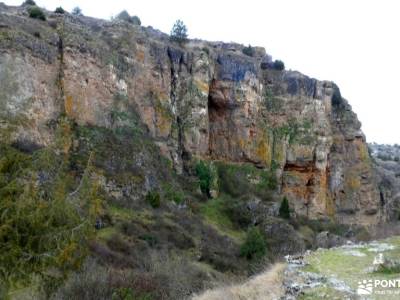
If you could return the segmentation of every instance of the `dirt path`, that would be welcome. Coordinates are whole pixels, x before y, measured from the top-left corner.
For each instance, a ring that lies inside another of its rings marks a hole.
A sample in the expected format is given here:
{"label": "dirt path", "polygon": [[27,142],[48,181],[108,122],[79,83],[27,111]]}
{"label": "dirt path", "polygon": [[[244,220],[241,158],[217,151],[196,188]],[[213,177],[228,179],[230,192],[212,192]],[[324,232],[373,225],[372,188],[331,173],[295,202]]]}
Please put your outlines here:
{"label": "dirt path", "polygon": [[192,300],[268,300],[279,299],[284,295],[283,276],[286,265],[281,263],[279,263],[259,275],[251,278],[243,284],[228,286],[208,291],[199,296],[195,296]]}

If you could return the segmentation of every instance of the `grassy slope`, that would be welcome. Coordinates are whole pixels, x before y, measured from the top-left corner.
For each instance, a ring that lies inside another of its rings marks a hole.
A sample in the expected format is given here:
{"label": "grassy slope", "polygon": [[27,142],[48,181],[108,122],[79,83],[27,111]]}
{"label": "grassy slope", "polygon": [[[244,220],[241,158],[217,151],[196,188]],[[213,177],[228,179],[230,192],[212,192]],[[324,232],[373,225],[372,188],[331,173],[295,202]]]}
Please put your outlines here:
{"label": "grassy slope", "polygon": [[224,199],[220,198],[216,198],[218,199],[213,199],[209,200],[201,205],[200,210],[201,215],[204,217],[205,221],[216,229],[220,234],[229,236],[237,242],[240,243],[244,241],[245,237],[245,231],[237,229],[233,223],[230,219],[224,212]]}
{"label": "grassy slope", "polygon": [[[371,267],[377,252],[368,251],[373,247],[366,245],[359,248],[348,250],[342,248],[330,249],[321,249],[311,254],[307,259],[308,264],[303,270],[316,273],[329,277],[334,277],[345,282],[352,289],[356,290],[360,280],[369,279],[398,279],[399,274],[370,273],[367,268]],[[326,297],[333,299],[336,297],[341,300],[341,293],[326,287],[321,287],[307,291],[303,299],[326,299]],[[380,242],[395,246],[395,249],[384,251],[385,257],[389,258],[400,259],[400,237],[394,237]],[[399,295],[388,295],[382,296],[374,295],[367,299],[398,299]],[[350,250],[362,252],[365,256],[355,256],[348,253]]]}

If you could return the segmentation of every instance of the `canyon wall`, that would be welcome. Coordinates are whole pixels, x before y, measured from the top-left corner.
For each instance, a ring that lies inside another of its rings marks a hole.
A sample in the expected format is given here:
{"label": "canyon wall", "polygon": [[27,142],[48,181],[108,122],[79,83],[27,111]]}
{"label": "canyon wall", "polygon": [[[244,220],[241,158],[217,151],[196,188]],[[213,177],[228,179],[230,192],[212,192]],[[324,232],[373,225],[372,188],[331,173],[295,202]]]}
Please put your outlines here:
{"label": "canyon wall", "polygon": [[168,36],[150,27],[146,28],[118,21],[110,22],[84,17],[48,13],[48,21],[30,19],[23,8],[10,7],[0,4],[0,137],[2,141],[27,150],[50,145],[54,140],[54,124],[60,115],[65,115],[80,125],[113,128],[133,123],[132,114],[137,114],[165,158],[169,159],[178,174],[184,174],[193,159],[216,160],[235,163],[250,163],[260,168],[275,170],[279,184],[279,192],[286,196],[297,214],[315,218],[331,217],[343,223],[375,224],[386,220],[366,141],[357,117],[334,83],[310,78],[296,71],[278,70],[264,49],[255,47],[251,56],[243,54],[243,45],[192,40],[182,45],[170,41]]}

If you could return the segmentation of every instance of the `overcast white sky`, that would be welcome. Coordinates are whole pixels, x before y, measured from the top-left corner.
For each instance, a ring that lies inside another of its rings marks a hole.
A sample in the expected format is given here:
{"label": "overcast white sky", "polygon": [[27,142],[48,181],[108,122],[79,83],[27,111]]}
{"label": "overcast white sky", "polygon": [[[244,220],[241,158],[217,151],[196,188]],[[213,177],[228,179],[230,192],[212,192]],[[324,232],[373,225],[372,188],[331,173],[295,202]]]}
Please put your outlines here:
{"label": "overcast white sky", "polygon": [[[187,24],[190,37],[210,40],[231,41],[265,47],[268,53],[275,58],[283,60],[288,69],[298,70],[312,77],[335,81],[341,89],[342,95],[347,98],[361,121],[369,142],[375,141],[381,143],[400,143],[399,131],[400,127],[400,79],[398,74],[400,70],[400,1],[394,0],[214,0],[191,1],[187,0],[114,0],[110,1],[88,0],[36,0],[37,4],[51,10],[60,5],[69,12],[74,6],[79,6],[85,15],[108,19],[125,8],[132,15],[138,15],[145,26],[149,25],[168,33],[176,19],[180,18]],[[10,5],[19,5],[24,0],[0,0]]]}

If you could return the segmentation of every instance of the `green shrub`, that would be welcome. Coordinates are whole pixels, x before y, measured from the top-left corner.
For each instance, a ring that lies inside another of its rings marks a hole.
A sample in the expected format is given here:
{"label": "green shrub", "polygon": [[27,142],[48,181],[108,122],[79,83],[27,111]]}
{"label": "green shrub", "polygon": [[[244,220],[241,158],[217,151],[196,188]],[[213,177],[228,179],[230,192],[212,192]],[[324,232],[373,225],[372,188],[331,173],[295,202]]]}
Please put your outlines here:
{"label": "green shrub", "polygon": [[46,19],[46,17],[43,11],[39,7],[35,6],[28,8],[29,17],[32,18],[41,20],[45,21]]}
{"label": "green shrub", "polygon": [[256,188],[259,190],[276,190],[278,186],[278,183],[275,172],[275,169],[271,167],[271,169],[267,171],[267,170],[261,172],[260,175],[260,181]]}
{"label": "green shrub", "polygon": [[78,7],[75,7],[72,11],[72,15],[77,16],[83,16],[82,10]]}
{"label": "green shrub", "polygon": [[116,17],[116,19],[123,21],[129,22],[131,16],[130,15],[126,10],[124,10],[120,12]]}
{"label": "green shrub", "polygon": [[385,154],[379,153],[377,156],[377,158],[381,159],[379,160],[387,161],[391,161],[392,159],[391,155],[387,154]]}
{"label": "green shrub", "polygon": [[55,10],[55,13],[60,14],[65,14],[65,10],[61,7],[57,7]]}
{"label": "green shrub", "polygon": [[400,264],[398,263],[396,263],[392,265],[383,265],[379,266],[377,270],[373,273],[379,273],[389,275],[395,274],[399,274],[400,272]]}
{"label": "green shrub", "polygon": [[124,10],[118,14],[116,18],[116,19],[130,23],[136,25],[141,25],[141,21],[139,17],[135,16],[130,16],[130,14],[125,10]]}
{"label": "green shrub", "polygon": [[279,216],[282,218],[286,219],[290,219],[290,212],[288,199],[285,197],[284,197],[281,203],[279,210]]}
{"label": "green shrub", "polygon": [[254,48],[250,45],[247,45],[249,46],[243,48],[242,50],[243,54],[244,54],[248,56],[253,57],[255,53],[255,52]]}
{"label": "green shrub", "polygon": [[[63,156],[55,154],[54,149],[44,149],[38,150],[32,154],[26,154],[8,146],[0,146],[0,212],[2,224],[0,234],[0,267],[0,282],[4,282],[8,286],[12,283],[24,286],[31,284],[32,278],[40,278],[46,291],[53,288],[60,281],[47,272],[50,268],[64,275],[69,270],[77,268],[86,252],[87,242],[94,233],[94,208],[91,203],[93,198],[98,198],[87,177],[82,178],[82,186],[78,189],[71,185],[71,181],[66,168],[68,164]],[[70,196],[71,190],[77,191],[74,197]]]}
{"label": "green shrub", "polygon": [[349,230],[349,226],[345,224],[341,224],[328,220],[330,221],[326,221],[325,230],[336,235],[343,236],[347,235],[346,234]]}
{"label": "green shrub", "polygon": [[242,195],[247,195],[251,193],[252,186],[249,180],[249,178],[252,174],[254,170],[252,166],[247,164],[239,165],[220,163],[218,165],[218,173],[220,185],[220,190],[225,193],[233,197],[239,197]]}
{"label": "green shrub", "polygon": [[275,175],[275,171],[274,167],[269,170],[263,170],[257,169],[253,164],[233,164],[217,163],[218,173],[218,179],[220,191],[229,195],[235,198],[238,198],[244,195],[250,196],[254,195],[266,201],[270,200],[272,197],[271,191],[277,187],[277,180]]}
{"label": "green shrub", "polygon": [[264,237],[260,231],[257,227],[253,227],[248,230],[245,241],[241,247],[240,251],[240,255],[247,258],[248,259],[261,259],[264,255],[265,257],[267,244]]}
{"label": "green shrub", "polygon": [[164,195],[166,200],[175,202],[178,205],[183,203],[184,201],[185,196],[183,192],[179,190],[175,187],[173,185],[167,184],[163,186],[164,190]]}
{"label": "green shrub", "polygon": [[199,207],[199,214],[203,217],[205,222],[214,226],[221,232],[226,235],[234,239],[239,240],[243,240],[245,232],[244,232],[238,228],[237,224],[234,224],[232,216],[228,216],[227,210],[228,202],[233,199],[230,199],[224,195],[222,197],[211,199],[200,204]]}
{"label": "green shrub", "polygon": [[13,174],[19,175],[19,172],[23,169],[29,166],[30,162],[30,156],[15,149],[9,146],[0,146],[0,189],[3,187]]}
{"label": "green shrub", "polygon": [[149,234],[146,234],[139,236],[140,239],[146,241],[150,247],[155,247],[159,242],[157,237],[153,235]]}
{"label": "green shrub", "polygon": [[36,5],[35,1],[31,0],[28,0],[24,1],[23,5],[25,5],[36,6]]}
{"label": "green shrub", "polygon": [[199,182],[200,188],[203,194],[208,195],[206,196],[211,197],[210,189],[213,178],[212,172],[210,166],[204,162],[203,161],[199,161],[196,166],[195,168],[196,174],[199,179]]}
{"label": "green shrub", "polygon": [[177,20],[174,24],[172,29],[170,35],[171,40],[175,42],[182,43],[186,42],[187,40],[188,35],[187,34],[187,28],[185,24],[181,20]]}
{"label": "green shrub", "polygon": [[285,69],[285,66],[283,61],[279,60],[275,60],[273,63],[273,69],[281,71]]}
{"label": "green shrub", "polygon": [[227,198],[229,199],[226,199],[224,207],[224,211],[231,221],[235,224],[240,228],[247,228],[252,222],[252,217],[250,212],[247,208],[245,202],[237,199]]}
{"label": "green shrub", "polygon": [[130,22],[131,23],[135,25],[139,25],[139,26],[141,25],[141,21],[139,17],[135,15],[136,16],[132,16]]}
{"label": "green shrub", "polygon": [[334,84],[333,89],[333,93],[332,97],[331,102],[333,106],[338,106],[342,104],[342,98],[340,90],[338,86]]}
{"label": "green shrub", "polygon": [[210,55],[210,51],[209,48],[205,47],[203,47],[202,50],[204,52],[208,55]]}
{"label": "green shrub", "polygon": [[154,191],[151,191],[147,193],[146,197],[146,201],[154,208],[159,208],[161,204],[160,194],[159,193]]}

